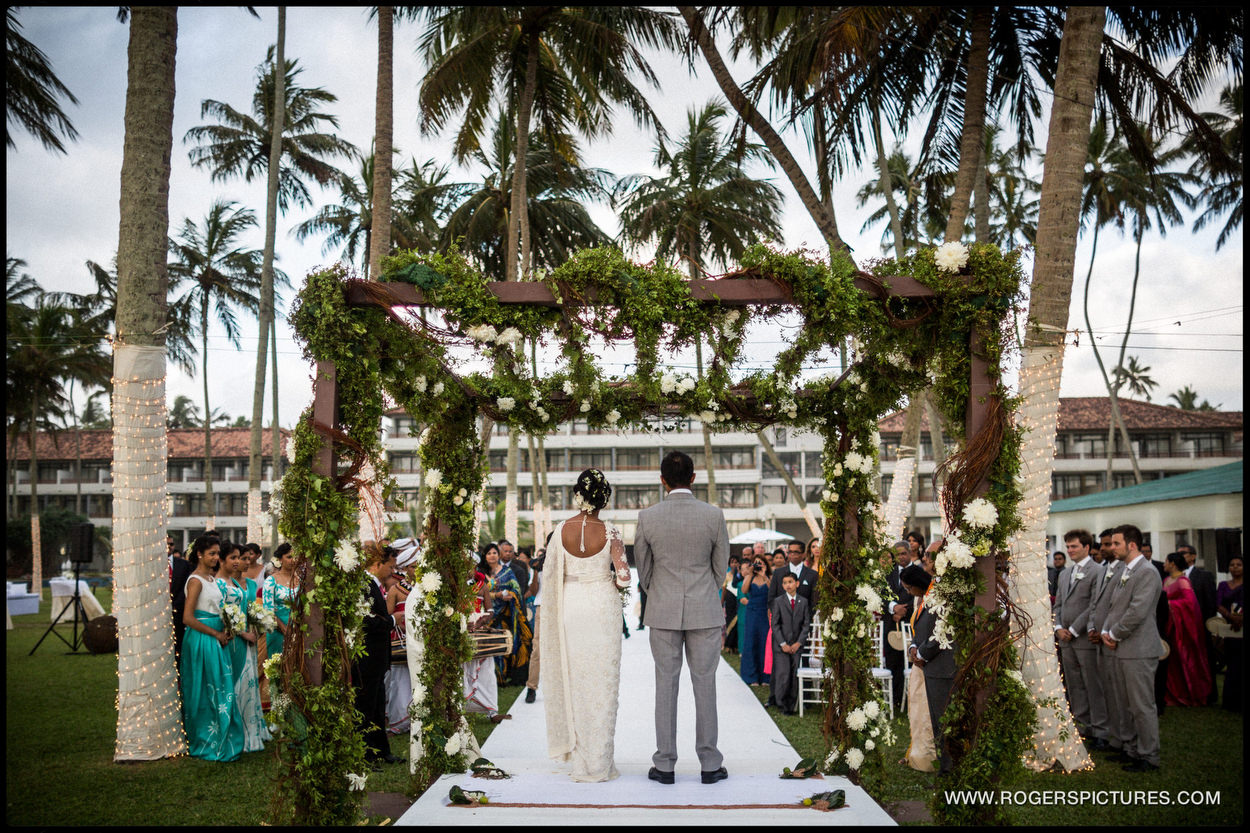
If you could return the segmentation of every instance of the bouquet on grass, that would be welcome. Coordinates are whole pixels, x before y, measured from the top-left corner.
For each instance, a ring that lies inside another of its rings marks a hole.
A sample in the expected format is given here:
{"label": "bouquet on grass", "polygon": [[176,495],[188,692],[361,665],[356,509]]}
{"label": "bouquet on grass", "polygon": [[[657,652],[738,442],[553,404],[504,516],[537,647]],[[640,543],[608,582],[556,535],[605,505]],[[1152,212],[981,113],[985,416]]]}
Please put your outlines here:
{"label": "bouquet on grass", "polygon": [[250,624],[258,634],[272,632],[276,629],[277,621],[273,611],[265,607],[262,601],[258,599],[253,599],[248,607],[247,616]]}
{"label": "bouquet on grass", "polygon": [[240,605],[234,602],[223,604],[221,608],[221,613],[227,634],[232,637],[245,631],[249,625],[247,615]]}

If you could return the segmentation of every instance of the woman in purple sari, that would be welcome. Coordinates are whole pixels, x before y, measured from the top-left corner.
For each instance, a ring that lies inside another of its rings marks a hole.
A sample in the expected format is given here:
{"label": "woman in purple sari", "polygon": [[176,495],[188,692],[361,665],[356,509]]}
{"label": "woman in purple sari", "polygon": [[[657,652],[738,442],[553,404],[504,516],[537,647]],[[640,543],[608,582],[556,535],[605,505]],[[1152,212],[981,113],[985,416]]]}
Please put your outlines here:
{"label": "woman in purple sari", "polygon": [[1187,563],[1181,553],[1169,553],[1164,565],[1167,577],[1162,585],[1170,606],[1166,637],[1172,651],[1167,667],[1166,705],[1195,706],[1205,705],[1211,690],[1212,682],[1206,659],[1203,632],[1204,624],[1196,597],[1190,582],[1184,574]]}

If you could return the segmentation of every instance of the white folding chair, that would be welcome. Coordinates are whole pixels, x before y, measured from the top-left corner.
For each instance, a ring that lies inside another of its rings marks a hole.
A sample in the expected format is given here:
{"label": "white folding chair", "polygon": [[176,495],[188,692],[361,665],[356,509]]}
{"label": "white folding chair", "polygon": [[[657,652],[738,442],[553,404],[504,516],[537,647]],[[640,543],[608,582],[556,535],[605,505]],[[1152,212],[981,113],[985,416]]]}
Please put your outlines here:
{"label": "white folding chair", "polygon": [[823,662],[824,653],[823,636],[819,619],[814,617],[811,626],[806,648],[807,661],[797,669],[798,685],[798,711],[801,718],[807,704],[818,705],[823,704],[822,685],[824,675]]}
{"label": "white folding chair", "polygon": [[881,623],[876,623],[872,629],[872,638],[875,655],[877,659],[877,666],[870,669],[873,680],[881,689],[890,710],[891,720],[894,716],[893,697],[893,673],[885,666]]}
{"label": "white folding chair", "polygon": [[901,701],[901,708],[906,712],[908,699],[909,677],[912,670],[912,664],[910,659],[909,650],[913,634],[912,627],[909,622],[903,621],[901,625],[904,641],[903,659],[904,665],[903,675],[904,677],[904,688]]}

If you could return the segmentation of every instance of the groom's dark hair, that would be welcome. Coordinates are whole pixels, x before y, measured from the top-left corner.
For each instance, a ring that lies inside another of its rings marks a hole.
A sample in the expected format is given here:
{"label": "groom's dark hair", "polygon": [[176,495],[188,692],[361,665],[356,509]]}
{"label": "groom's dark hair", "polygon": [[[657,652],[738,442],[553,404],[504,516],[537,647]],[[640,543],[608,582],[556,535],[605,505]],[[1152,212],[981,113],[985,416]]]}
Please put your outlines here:
{"label": "groom's dark hair", "polygon": [[661,463],[661,476],[670,488],[688,488],[694,480],[694,467],[692,458],[681,451],[671,451],[666,455]]}

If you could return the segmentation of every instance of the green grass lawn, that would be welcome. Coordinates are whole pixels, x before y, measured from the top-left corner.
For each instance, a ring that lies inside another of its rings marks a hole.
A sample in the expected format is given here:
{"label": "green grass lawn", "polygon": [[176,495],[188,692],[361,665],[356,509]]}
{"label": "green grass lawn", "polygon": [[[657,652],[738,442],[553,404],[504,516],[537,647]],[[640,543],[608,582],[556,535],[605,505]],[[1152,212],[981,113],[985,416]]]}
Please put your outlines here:
{"label": "green grass lawn", "polygon": [[[1008,810],[1012,823],[1019,825],[1072,826],[1085,825],[1241,826],[1243,816],[1243,717],[1216,707],[1168,708],[1160,721],[1161,747],[1161,771],[1149,774],[1127,773],[1098,753],[1093,771],[1072,773],[1029,773],[1020,782],[1002,786],[1013,791],[1164,791],[1176,802],[1181,791],[1220,792],[1219,806],[1161,806],[1137,803],[1129,806],[1085,804],[1078,806],[1019,806]],[[936,777],[896,764],[906,753],[909,723],[900,715],[895,721],[896,745],[885,748],[886,780],[880,802],[888,808],[900,801],[928,801]],[[801,757],[820,757],[825,749],[817,712],[809,711],[802,717],[784,715],[778,710],[768,710],[771,717]],[[735,670],[739,668],[739,657],[727,652],[724,657]],[[768,687],[751,689],[763,703],[767,699]]]}
{"label": "green grass lawn", "polygon": [[[65,644],[50,635],[32,656],[27,656],[50,624],[49,597],[46,593],[38,614],[13,617],[14,629],[6,633],[6,824],[28,826],[140,825],[259,825],[267,820],[279,766],[270,750],[248,753],[228,764],[203,761],[186,756],[143,763],[116,764],[112,760],[116,735],[117,655],[69,654]],[[371,792],[406,793],[410,787],[406,764],[395,764],[370,774],[367,789]],[[470,715],[470,722],[481,744],[495,727],[482,715]],[[521,687],[502,687],[499,692],[501,710],[508,710]],[[392,753],[408,758],[408,734],[391,737]],[[97,595],[107,611],[111,609],[111,592],[101,589]],[[58,626],[68,639],[72,629]]]}

